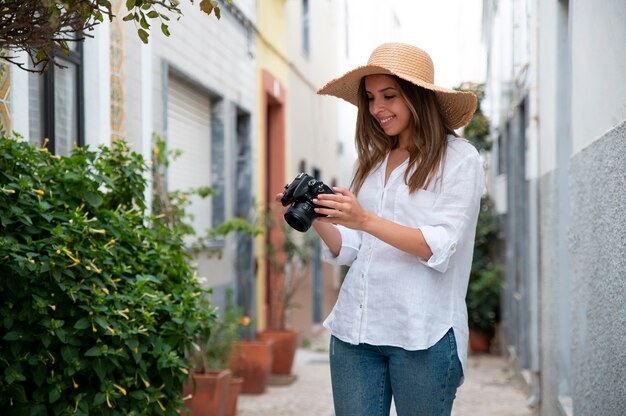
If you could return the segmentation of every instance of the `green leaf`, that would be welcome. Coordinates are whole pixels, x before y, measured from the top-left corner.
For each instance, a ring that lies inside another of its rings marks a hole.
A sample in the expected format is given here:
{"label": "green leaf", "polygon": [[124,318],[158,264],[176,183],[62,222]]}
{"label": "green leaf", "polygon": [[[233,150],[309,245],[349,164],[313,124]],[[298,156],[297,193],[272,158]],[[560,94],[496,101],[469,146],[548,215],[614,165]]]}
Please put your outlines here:
{"label": "green leaf", "polygon": [[5,329],[10,329],[13,325],[14,320],[12,317],[8,317],[8,316],[3,318],[3,324]]}
{"label": "green leaf", "polygon": [[101,356],[102,354],[102,350],[100,346],[95,346],[86,351],[84,355],[87,356]]}
{"label": "green leaf", "polygon": [[149,34],[145,30],[140,28],[140,29],[137,30],[139,36],[143,43],[147,44],[148,42]]}
{"label": "green leaf", "polygon": [[87,203],[93,207],[98,207],[102,204],[103,200],[103,199],[99,194],[91,192],[86,192],[84,196]]}
{"label": "green leaf", "polygon": [[99,316],[97,317],[95,317],[94,320],[101,328],[106,329],[109,325],[107,321],[103,318]]}
{"label": "green leaf", "polygon": [[106,372],[105,367],[102,360],[100,359],[96,359],[93,364],[93,368],[100,380],[101,381],[105,381],[106,377]]}
{"label": "green leaf", "polygon": [[162,33],[166,36],[170,36],[170,33],[168,27],[165,23],[162,23],[161,25],[161,29]]}
{"label": "green leaf", "polygon": [[140,25],[142,28],[148,30],[150,26],[145,17],[146,16],[142,13],[140,21]]}
{"label": "green leaf", "polygon": [[77,352],[75,348],[64,346],[61,350],[61,354],[63,358],[66,362],[71,364],[72,363],[78,359]]}
{"label": "green leaf", "polygon": [[42,335],[40,339],[41,339],[42,345],[47,348],[49,347],[52,340],[52,338],[50,334],[48,333],[46,333]]}
{"label": "green leaf", "polygon": [[94,407],[96,408],[103,404],[105,402],[106,398],[105,394],[101,392],[95,395],[93,403]]}
{"label": "green leaf", "polygon": [[157,11],[153,10],[147,14],[148,17],[152,19],[157,18],[159,17],[159,13]]}
{"label": "green leaf", "polygon": [[56,388],[53,388],[49,393],[49,403],[53,403],[57,401],[61,396],[59,392]]}
{"label": "green leaf", "polygon": [[89,328],[90,324],[89,320],[87,318],[83,317],[76,322],[74,326],[75,329],[82,330]]}
{"label": "green leaf", "polygon": [[35,383],[37,386],[41,386],[45,380],[46,374],[46,367],[42,364],[35,365],[37,366],[31,368],[31,371],[33,375],[33,379]]}
{"label": "green leaf", "polygon": [[132,13],[130,13],[125,16],[124,16],[122,20],[126,22],[132,20],[134,20],[136,18],[136,14]]}
{"label": "green leaf", "polygon": [[126,7],[129,11],[135,7],[135,0],[127,0],[126,3]]}
{"label": "green leaf", "polygon": [[4,373],[5,375],[5,380],[7,384],[11,384],[15,381],[22,381],[27,380],[22,372],[22,368],[20,363],[14,363],[5,369]]}
{"label": "green leaf", "polygon": [[4,340],[9,341],[16,341],[21,338],[22,335],[19,332],[15,331],[9,331],[3,338]]}

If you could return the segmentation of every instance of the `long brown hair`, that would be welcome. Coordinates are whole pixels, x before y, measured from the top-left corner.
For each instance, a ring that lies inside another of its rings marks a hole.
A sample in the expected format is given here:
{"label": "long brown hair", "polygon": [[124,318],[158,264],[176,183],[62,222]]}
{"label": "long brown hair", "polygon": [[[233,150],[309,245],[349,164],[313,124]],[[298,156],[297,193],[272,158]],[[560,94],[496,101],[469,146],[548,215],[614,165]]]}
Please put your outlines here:
{"label": "long brown hair", "polygon": [[[435,94],[431,91],[420,87],[393,75],[389,75],[399,84],[400,92],[412,115],[409,127],[411,134],[411,139],[408,147],[409,159],[404,179],[409,188],[409,192],[413,193],[420,189],[426,188],[437,173],[443,162],[445,156],[448,134],[457,136],[454,130],[445,125]],[[398,145],[398,137],[386,135],[375,118],[369,113],[369,102],[365,89],[365,76],[360,82],[358,96],[358,109],[355,140],[358,159],[358,164],[351,186],[354,193],[358,193],[366,178],[376,166],[383,161],[386,155]]]}

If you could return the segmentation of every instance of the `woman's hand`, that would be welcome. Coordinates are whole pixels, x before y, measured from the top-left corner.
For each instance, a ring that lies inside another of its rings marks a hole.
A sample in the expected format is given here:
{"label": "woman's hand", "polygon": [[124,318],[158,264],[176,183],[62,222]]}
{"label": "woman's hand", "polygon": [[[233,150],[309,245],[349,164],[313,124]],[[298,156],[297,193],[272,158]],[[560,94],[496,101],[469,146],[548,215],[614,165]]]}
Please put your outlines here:
{"label": "woman's hand", "polygon": [[333,190],[336,194],[319,194],[317,198],[312,201],[321,207],[315,209],[315,213],[326,216],[318,217],[317,221],[328,223],[339,224],[352,229],[363,230],[367,223],[370,214],[364,210],[358,201],[355,195],[346,188],[334,187]]}

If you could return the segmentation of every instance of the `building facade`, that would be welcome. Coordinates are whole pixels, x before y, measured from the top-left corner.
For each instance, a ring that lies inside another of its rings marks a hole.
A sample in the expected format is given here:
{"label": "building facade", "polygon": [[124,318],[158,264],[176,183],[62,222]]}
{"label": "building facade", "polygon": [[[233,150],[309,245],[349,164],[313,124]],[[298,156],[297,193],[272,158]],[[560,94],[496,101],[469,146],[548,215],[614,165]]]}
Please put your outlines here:
{"label": "building facade", "polygon": [[[151,160],[155,135],[164,140],[168,150],[181,152],[171,162],[165,173],[164,191],[183,191],[200,187],[212,187],[217,194],[207,199],[193,197],[188,211],[193,215],[192,224],[199,235],[236,216],[256,221],[252,202],[255,191],[253,181],[255,132],[253,128],[257,115],[256,44],[252,22],[256,13],[254,1],[239,0],[236,6],[224,3],[220,20],[201,11],[197,4],[180,3],[184,15],[179,22],[172,18],[169,24],[170,37],[164,36],[155,23],[148,45],[140,42],[134,24],[121,21],[126,9],[124,0],[114,0],[111,7],[116,18],[98,25],[84,42],[72,44],[70,56],[61,56],[60,61],[66,68],[52,67],[43,75],[29,73],[16,67],[2,66],[2,112],[5,129],[17,132],[34,145],[41,146],[47,137],[49,151],[66,156],[74,146],[109,145],[112,140],[123,138],[147,160]],[[254,281],[253,248],[250,240],[242,242],[232,235],[214,240],[195,258],[199,274],[214,290],[213,303],[223,305],[225,288],[238,286],[239,280],[250,282]],[[151,201],[154,190],[149,186],[145,200]],[[213,255],[216,250],[220,253],[220,259]]]}
{"label": "building facade", "polygon": [[626,66],[626,3],[616,0],[602,2],[557,0],[542,1],[485,0],[484,5],[484,32],[488,55],[485,109],[491,121],[494,149],[491,158],[490,189],[503,222],[505,276],[503,306],[503,343],[508,355],[516,360],[532,389],[529,404],[539,408],[542,415],[616,415],[626,409],[624,339],[626,335],[626,322],[623,318],[626,298],[626,217],[622,214],[626,203],[626,79],[623,70]]}

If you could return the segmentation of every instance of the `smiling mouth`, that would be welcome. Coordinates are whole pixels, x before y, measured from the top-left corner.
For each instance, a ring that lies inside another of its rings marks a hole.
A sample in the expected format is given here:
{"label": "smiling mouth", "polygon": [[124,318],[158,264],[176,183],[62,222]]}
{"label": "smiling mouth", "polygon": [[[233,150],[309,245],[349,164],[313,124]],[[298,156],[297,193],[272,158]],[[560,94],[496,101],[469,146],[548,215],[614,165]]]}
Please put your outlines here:
{"label": "smiling mouth", "polygon": [[391,123],[395,116],[390,116],[388,117],[380,118],[379,121],[380,126],[384,129],[386,127]]}

